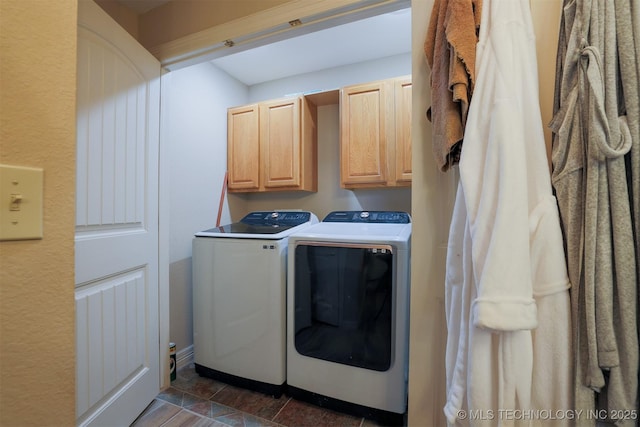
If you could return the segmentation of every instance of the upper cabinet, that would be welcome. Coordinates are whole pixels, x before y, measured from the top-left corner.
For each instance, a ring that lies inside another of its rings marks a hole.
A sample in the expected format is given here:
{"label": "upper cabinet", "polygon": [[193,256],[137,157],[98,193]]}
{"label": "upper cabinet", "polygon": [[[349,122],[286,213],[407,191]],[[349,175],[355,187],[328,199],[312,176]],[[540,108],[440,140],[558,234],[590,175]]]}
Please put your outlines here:
{"label": "upper cabinet", "polygon": [[302,191],[317,191],[317,107],[303,97],[297,97],[263,102],[246,106],[228,109],[228,188],[230,192]]}
{"label": "upper cabinet", "polygon": [[373,188],[407,186],[411,184],[411,77],[404,77],[349,86],[341,89],[340,104],[341,185],[345,188]]}
{"label": "upper cabinet", "polygon": [[228,191],[233,192],[307,191],[317,191],[317,105],[340,104],[340,164],[341,186],[348,189],[365,188],[387,188],[409,186],[412,178],[411,155],[411,76],[406,76],[363,84],[347,86],[341,89],[308,95],[262,102],[228,109]]}

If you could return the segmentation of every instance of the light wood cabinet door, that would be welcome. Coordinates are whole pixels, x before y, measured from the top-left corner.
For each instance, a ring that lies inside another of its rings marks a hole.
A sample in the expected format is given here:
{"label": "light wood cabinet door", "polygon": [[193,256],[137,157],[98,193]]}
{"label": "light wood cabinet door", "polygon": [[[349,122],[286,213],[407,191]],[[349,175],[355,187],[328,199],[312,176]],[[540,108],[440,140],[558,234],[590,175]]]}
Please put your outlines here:
{"label": "light wood cabinet door", "polygon": [[300,98],[289,99],[264,102],[260,104],[260,143],[262,170],[262,181],[265,189],[284,187],[300,187],[301,179],[300,171],[301,165],[300,153],[301,149],[301,135]]}
{"label": "light wood cabinet door", "polygon": [[303,96],[262,102],[246,106],[232,108],[228,109],[228,188],[230,192],[302,191],[317,191],[317,107]]}
{"label": "light wood cabinet door", "polygon": [[395,165],[395,181],[399,184],[409,184],[412,179],[412,143],[411,139],[412,89],[412,85],[411,78],[397,78],[394,83],[395,97]]}
{"label": "light wood cabinet door", "polygon": [[345,87],[341,90],[340,107],[341,184],[344,188],[374,186],[386,186],[388,180],[389,152],[394,136],[394,119],[393,86],[387,81],[369,83]]}
{"label": "light wood cabinet door", "polygon": [[411,115],[412,91],[411,76],[391,79],[346,87],[342,89],[340,98],[341,158],[341,184],[344,189],[409,186],[412,179]]}
{"label": "light wood cabinet door", "polygon": [[259,109],[257,104],[228,109],[227,126],[228,139],[227,152],[228,180],[228,187],[230,191],[237,190],[258,190],[260,185],[260,156],[259,123]]}

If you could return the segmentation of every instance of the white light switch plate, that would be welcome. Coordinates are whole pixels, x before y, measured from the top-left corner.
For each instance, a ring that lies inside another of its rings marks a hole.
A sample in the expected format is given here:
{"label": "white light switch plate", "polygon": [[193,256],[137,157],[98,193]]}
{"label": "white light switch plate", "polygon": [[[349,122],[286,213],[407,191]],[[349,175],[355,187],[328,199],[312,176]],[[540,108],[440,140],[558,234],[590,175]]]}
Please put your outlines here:
{"label": "white light switch plate", "polygon": [[43,170],[39,168],[24,167],[18,166],[0,165],[0,240],[42,239],[43,235]]}

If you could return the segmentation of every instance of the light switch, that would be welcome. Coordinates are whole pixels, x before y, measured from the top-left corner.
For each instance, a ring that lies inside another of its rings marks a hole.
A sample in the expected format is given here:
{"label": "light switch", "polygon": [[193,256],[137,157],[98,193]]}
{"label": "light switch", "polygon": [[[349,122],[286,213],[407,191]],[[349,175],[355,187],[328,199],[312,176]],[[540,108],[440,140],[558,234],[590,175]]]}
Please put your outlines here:
{"label": "light switch", "polygon": [[0,165],[0,240],[42,239],[43,235],[43,170],[39,168],[24,167],[18,166]]}

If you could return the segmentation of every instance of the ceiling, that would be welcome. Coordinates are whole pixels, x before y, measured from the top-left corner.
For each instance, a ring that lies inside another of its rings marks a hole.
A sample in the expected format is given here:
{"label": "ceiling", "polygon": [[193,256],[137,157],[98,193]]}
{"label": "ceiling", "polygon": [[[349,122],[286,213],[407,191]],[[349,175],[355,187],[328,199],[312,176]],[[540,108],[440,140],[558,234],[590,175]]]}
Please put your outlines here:
{"label": "ceiling", "polygon": [[[411,18],[410,7],[317,31],[213,59],[211,63],[223,70],[238,80],[249,86],[260,83],[297,75],[410,52],[411,48]],[[117,0],[141,14],[170,0]]]}
{"label": "ceiling", "polygon": [[296,75],[411,52],[411,17],[410,8],[396,11],[360,20],[307,34],[218,58],[210,62],[246,85],[250,85]]}
{"label": "ceiling", "polygon": [[171,0],[118,0],[118,2],[128,7],[133,10],[138,14],[142,14],[147,12],[152,9],[170,1]]}

